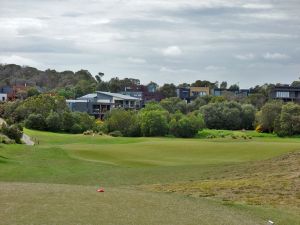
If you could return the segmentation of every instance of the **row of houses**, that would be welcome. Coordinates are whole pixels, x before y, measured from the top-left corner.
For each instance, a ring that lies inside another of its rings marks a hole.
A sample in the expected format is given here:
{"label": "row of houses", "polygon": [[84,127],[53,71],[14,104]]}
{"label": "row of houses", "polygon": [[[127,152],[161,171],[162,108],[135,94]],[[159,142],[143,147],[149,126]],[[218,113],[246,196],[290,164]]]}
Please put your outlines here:
{"label": "row of houses", "polygon": [[[72,111],[86,112],[98,118],[103,119],[104,115],[109,111],[114,108],[134,109],[138,109],[142,108],[147,101],[160,101],[162,98],[159,96],[153,95],[148,94],[151,93],[156,93],[156,89],[148,90],[144,92],[135,90],[128,90],[128,89],[123,92],[119,93],[114,93],[97,91],[97,92],[83,96],[74,100],[67,100],[67,104]],[[250,90],[246,89],[233,90],[216,88],[217,89],[211,89],[207,87],[192,87],[188,88],[178,88],[176,91],[178,97],[189,102],[198,97],[211,95],[216,96],[231,95],[244,97],[250,95]],[[271,94],[271,98],[275,99],[279,99],[285,101],[291,101],[300,102],[300,88],[288,86],[276,86]]]}
{"label": "row of houses", "polygon": [[29,87],[26,83],[24,84],[18,84],[10,86],[9,85],[5,85],[0,87],[0,102],[9,101],[13,101],[17,99],[22,97],[23,96],[19,93],[23,93],[27,91]]}
{"label": "row of houses", "polygon": [[187,88],[180,88],[176,89],[176,91],[177,97],[188,102],[189,102],[198,97],[209,96],[222,96],[226,94],[232,94],[230,95],[245,97],[249,95],[250,94],[250,90],[248,89],[237,89],[233,90],[231,89],[227,89],[215,88],[211,89],[208,87],[189,87]]}

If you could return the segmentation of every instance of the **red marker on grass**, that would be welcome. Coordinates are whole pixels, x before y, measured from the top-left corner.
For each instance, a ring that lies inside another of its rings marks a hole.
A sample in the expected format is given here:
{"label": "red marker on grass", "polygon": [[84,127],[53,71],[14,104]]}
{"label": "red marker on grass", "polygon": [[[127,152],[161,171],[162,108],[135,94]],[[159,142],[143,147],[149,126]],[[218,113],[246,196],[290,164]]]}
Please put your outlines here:
{"label": "red marker on grass", "polygon": [[98,190],[97,188],[97,192],[104,192],[104,189],[103,188],[99,188]]}

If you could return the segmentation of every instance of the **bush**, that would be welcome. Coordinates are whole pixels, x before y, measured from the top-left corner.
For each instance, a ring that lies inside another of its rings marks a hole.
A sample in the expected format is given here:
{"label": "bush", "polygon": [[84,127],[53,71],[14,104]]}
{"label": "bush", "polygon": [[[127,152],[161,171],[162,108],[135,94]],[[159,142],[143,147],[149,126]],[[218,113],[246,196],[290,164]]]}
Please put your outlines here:
{"label": "bush", "polygon": [[59,114],[55,112],[51,112],[47,118],[46,119],[46,125],[48,130],[51,131],[56,132],[61,131],[62,127],[62,120]]}
{"label": "bush", "polygon": [[156,110],[152,111],[142,111],[140,112],[140,116],[141,132],[143,136],[165,136],[168,132],[168,123],[166,115],[166,112],[161,110]]}
{"label": "bush", "polygon": [[94,135],[94,132],[92,130],[88,130],[88,131],[83,132],[83,135]]}
{"label": "bush", "polygon": [[83,132],[83,128],[78,124],[75,124],[71,127],[70,132],[74,134],[78,134]]}
{"label": "bush", "polygon": [[15,140],[13,140],[9,138],[5,135],[0,134],[0,143],[5,144],[15,144],[16,143]]}
{"label": "bush", "polygon": [[170,123],[170,132],[173,136],[187,138],[195,136],[198,132],[199,130],[204,128],[204,122],[202,117],[201,116],[197,116],[191,115],[189,116],[185,116],[181,118],[178,120],[173,119]]}
{"label": "bush", "polygon": [[121,109],[116,109],[111,111],[111,112],[107,114],[105,122],[104,122],[108,131],[108,132],[119,131],[125,136],[140,136],[140,130],[138,118],[137,113],[133,111],[128,111]]}
{"label": "bush", "polygon": [[289,103],[285,105],[282,108],[280,116],[276,122],[275,127],[275,133],[279,136],[290,136],[300,134],[300,105],[293,103]]}
{"label": "bush", "polygon": [[117,131],[110,132],[109,135],[113,137],[122,137],[123,135],[121,132],[116,130]]}
{"label": "bush", "polygon": [[219,102],[217,103],[211,103],[200,108],[201,113],[203,114],[205,123],[208,128],[213,129],[237,130],[242,128],[242,109],[241,104],[234,102]]}
{"label": "bush", "polygon": [[25,121],[25,127],[30,129],[41,130],[45,130],[46,128],[46,122],[44,117],[40,114],[30,114],[28,118]]}
{"label": "bush", "polygon": [[21,141],[22,135],[23,137],[23,132],[20,130],[18,125],[14,125],[8,126],[5,124],[3,124],[1,129],[2,133],[8,137],[9,138],[15,140],[15,142],[21,144],[19,143],[23,143]]}

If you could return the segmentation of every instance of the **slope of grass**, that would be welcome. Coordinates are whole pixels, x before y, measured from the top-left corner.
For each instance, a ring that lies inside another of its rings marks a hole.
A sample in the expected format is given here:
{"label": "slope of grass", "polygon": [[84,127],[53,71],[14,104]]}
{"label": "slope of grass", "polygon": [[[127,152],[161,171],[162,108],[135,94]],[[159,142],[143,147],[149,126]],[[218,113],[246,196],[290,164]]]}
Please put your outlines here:
{"label": "slope of grass", "polygon": [[[0,145],[0,207],[0,219],[5,218],[4,224],[137,224],[234,224],[264,224],[268,218],[276,218],[280,224],[293,225],[299,223],[299,219],[290,205],[282,209],[277,209],[273,203],[268,201],[262,202],[263,206],[248,205],[252,203],[237,195],[229,199],[227,190],[243,189],[249,184],[264,184],[266,177],[276,182],[277,175],[267,177],[267,168],[277,167],[277,163],[271,164],[265,163],[274,158],[292,152],[297,152],[300,148],[300,140],[295,138],[289,139],[283,139],[272,137],[254,138],[250,140],[225,138],[209,139],[140,138],[115,138],[104,136],[89,136],[51,133],[26,130],[24,131],[40,143],[33,147],[21,145]],[[152,187],[156,184],[160,192],[162,187],[167,187],[180,194],[154,193],[143,186]],[[94,192],[98,186],[104,186],[108,191],[104,195]],[[178,184],[185,184],[186,194],[182,196],[176,188],[183,188]],[[259,172],[263,173],[256,176],[250,176]],[[209,195],[210,199],[199,197]],[[295,199],[300,196],[293,196],[291,202]],[[206,192],[202,192],[205,185]],[[190,193],[191,188],[196,191]],[[190,195],[198,197],[185,197]],[[202,181],[206,182],[203,187]]]}

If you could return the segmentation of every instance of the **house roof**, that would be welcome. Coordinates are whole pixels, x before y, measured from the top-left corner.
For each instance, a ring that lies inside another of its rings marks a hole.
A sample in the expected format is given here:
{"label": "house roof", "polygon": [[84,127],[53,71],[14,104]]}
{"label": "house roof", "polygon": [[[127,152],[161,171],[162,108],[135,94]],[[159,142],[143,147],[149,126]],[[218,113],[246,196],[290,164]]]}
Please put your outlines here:
{"label": "house roof", "polygon": [[96,98],[97,97],[97,93],[91,93],[93,94],[88,94],[78,98],[79,99],[87,99]]}
{"label": "house roof", "polygon": [[98,93],[114,97],[126,100],[139,100],[138,98],[132,97],[128,95],[125,95],[117,93],[105,92],[97,91],[97,93]]}

